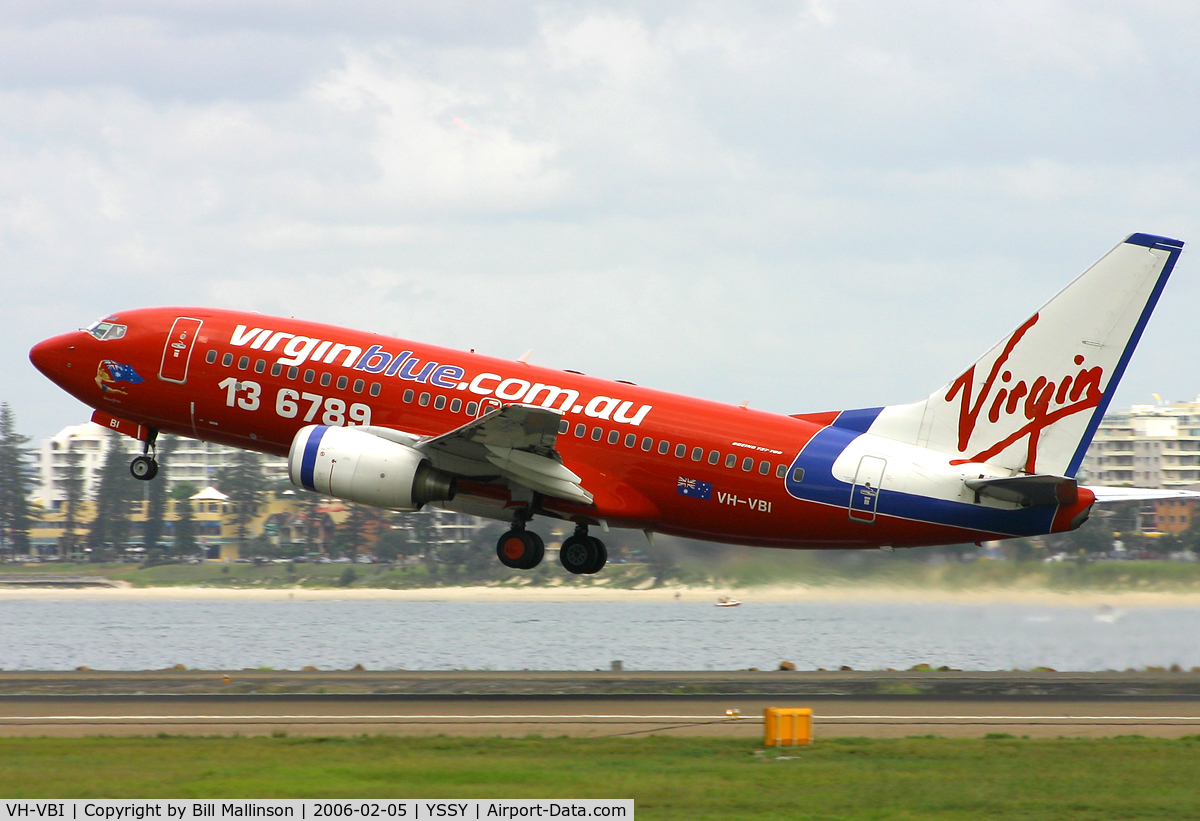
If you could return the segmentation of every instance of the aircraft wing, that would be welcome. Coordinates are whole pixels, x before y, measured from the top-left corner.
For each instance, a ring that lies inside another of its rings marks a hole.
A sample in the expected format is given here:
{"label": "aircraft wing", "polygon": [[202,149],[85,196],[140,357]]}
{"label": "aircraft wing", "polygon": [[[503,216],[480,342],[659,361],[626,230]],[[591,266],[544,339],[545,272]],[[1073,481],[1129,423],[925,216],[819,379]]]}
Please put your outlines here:
{"label": "aircraft wing", "polygon": [[581,478],[565,466],[555,447],[561,415],[558,411],[534,406],[508,405],[492,411],[448,433],[404,442],[426,453],[435,467],[456,474],[478,478],[501,477],[540,493],[584,504],[591,504],[594,496],[581,486]]}

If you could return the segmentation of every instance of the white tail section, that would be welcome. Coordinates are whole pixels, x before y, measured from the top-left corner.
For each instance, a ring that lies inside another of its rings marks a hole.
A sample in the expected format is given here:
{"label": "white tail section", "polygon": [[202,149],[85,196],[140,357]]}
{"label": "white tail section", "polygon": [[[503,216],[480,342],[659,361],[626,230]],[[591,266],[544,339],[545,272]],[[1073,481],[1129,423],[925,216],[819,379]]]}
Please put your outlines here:
{"label": "white tail section", "polygon": [[987,463],[1019,472],[1074,476],[1184,244],[1176,240],[1135,233],[1107,254],[957,378],[921,402],[883,408],[870,427],[870,433],[949,453],[957,461]]}

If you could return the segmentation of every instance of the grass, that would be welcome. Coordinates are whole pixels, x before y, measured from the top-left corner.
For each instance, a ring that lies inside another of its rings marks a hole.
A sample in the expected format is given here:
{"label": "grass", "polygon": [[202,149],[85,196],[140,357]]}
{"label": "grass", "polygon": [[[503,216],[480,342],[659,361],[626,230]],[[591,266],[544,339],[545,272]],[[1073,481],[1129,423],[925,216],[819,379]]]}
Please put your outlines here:
{"label": "grass", "polygon": [[545,738],[382,737],[345,738],[184,738],[0,739],[0,794],[8,798],[158,797],[635,798],[638,818],[952,819],[973,818],[1038,819],[1197,818],[1196,770],[1200,762],[1200,738],[1159,740],[1140,738],[1031,740],[1002,737],[982,739],[829,739],[808,748],[779,752],[742,740],[655,737],[595,739]]}

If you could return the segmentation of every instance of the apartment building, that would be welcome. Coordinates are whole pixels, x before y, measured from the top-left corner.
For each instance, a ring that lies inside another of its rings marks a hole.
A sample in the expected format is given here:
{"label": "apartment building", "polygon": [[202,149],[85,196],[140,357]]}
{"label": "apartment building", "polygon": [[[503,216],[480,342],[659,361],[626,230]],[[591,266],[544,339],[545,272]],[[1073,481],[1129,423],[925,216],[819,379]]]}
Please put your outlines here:
{"label": "apartment building", "polygon": [[[68,453],[73,449],[82,455],[80,462],[84,478],[84,499],[93,499],[103,463],[111,443],[123,448],[130,460],[142,452],[142,443],[125,436],[115,437],[104,427],[89,422],[65,428],[53,437],[42,441],[39,453],[39,486],[34,493],[35,500],[39,500],[46,509],[57,510],[65,497],[63,479],[68,469]],[[226,446],[180,437],[176,449],[165,462],[164,471],[159,478],[166,481],[169,489],[181,482],[190,482],[200,489],[215,483],[218,471],[229,465],[237,449]],[[286,459],[263,455],[262,466],[269,483],[287,482]]]}

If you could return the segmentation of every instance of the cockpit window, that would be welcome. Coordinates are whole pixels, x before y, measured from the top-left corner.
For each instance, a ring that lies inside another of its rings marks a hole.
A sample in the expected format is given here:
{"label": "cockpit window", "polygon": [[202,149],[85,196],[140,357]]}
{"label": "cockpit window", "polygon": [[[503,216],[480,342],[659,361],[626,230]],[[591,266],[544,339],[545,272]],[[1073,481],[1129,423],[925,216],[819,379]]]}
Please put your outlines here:
{"label": "cockpit window", "polygon": [[122,338],[125,334],[127,330],[127,326],[101,320],[99,320],[84,330],[99,340],[110,340]]}

